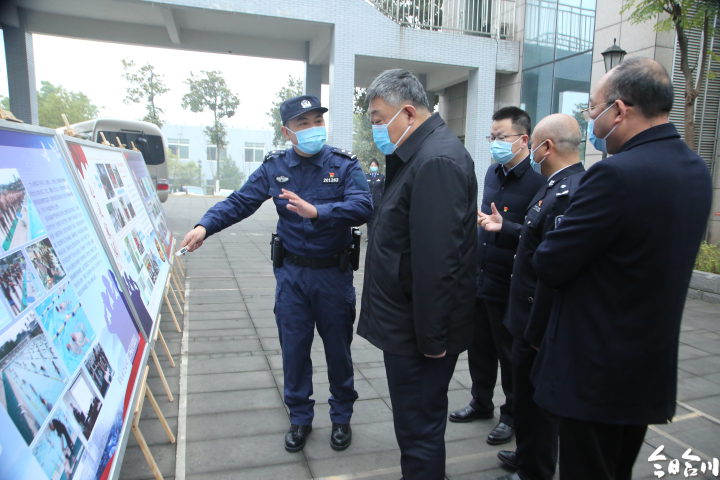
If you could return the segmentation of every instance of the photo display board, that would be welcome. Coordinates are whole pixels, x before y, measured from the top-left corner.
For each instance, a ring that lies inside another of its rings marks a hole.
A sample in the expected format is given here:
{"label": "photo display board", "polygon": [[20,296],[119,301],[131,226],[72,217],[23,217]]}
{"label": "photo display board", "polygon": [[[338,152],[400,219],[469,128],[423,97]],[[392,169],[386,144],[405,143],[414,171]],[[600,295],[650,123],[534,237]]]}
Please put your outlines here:
{"label": "photo display board", "polygon": [[25,480],[94,480],[107,479],[115,457],[146,345],[132,316],[131,311],[64,158],[54,132],[36,127],[14,126],[0,121],[0,479]]}
{"label": "photo display board", "polygon": [[131,173],[138,189],[157,234],[161,237],[165,247],[165,254],[172,262],[172,245],[173,237],[166,220],[165,215],[156,191],[155,186],[141,152],[129,150],[125,150],[124,155]]}
{"label": "photo display board", "polygon": [[169,273],[169,265],[163,238],[159,239],[125,160],[122,150],[68,137],[63,137],[69,150],[78,180],[92,208],[91,213],[95,218],[112,253],[112,257],[129,292],[137,317],[146,337],[150,338],[163,298],[165,284]]}

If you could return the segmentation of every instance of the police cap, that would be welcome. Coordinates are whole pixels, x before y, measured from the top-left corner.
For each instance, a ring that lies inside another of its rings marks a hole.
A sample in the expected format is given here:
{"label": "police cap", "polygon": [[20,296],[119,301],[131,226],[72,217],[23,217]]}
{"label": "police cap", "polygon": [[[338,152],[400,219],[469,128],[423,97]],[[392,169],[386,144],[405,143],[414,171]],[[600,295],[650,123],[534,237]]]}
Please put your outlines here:
{"label": "police cap", "polygon": [[283,125],[285,125],[287,121],[297,117],[308,111],[317,110],[323,113],[328,112],[327,108],[321,106],[320,100],[316,96],[308,95],[303,95],[288,99],[281,104],[280,108],[280,112]]}

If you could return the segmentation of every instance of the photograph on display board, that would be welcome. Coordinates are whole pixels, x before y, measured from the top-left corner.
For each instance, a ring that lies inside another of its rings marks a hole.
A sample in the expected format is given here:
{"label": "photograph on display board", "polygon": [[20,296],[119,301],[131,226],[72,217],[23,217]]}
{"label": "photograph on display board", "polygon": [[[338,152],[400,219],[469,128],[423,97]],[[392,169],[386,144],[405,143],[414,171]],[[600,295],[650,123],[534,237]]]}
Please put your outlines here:
{"label": "photograph on display board", "polygon": [[63,398],[63,402],[68,412],[70,412],[75,425],[82,433],[85,438],[89,439],[101,410],[103,405],[101,400],[90,385],[90,381],[84,371],[80,369],[80,372],[73,382]]}
{"label": "photograph on display board", "polygon": [[124,239],[126,246],[126,253],[125,251],[126,256],[130,258],[130,260],[136,269],[136,273],[140,273],[141,267],[140,268],[139,258],[135,250],[134,244],[134,240],[130,232]]}
{"label": "photograph on display board", "polygon": [[123,187],[124,185],[121,177],[119,173],[118,172],[117,165],[113,164],[111,166],[117,182],[119,187]]}
{"label": "photograph on display board", "polygon": [[33,439],[60,396],[68,381],[67,376],[55,351],[41,329],[35,313],[31,311],[3,332],[0,336],[0,375],[2,379],[0,403],[28,445]]}
{"label": "photograph on display board", "polygon": [[115,202],[111,201],[106,204],[106,208],[111,219],[116,233],[120,232],[126,224],[125,220],[122,214],[119,209],[115,207]]}
{"label": "photograph on display board", "polygon": [[119,188],[120,186],[117,180],[116,171],[111,164],[105,164],[105,166],[107,173],[114,188]]}
{"label": "photograph on display board", "polygon": [[72,480],[78,467],[84,452],[84,447],[77,430],[70,422],[63,408],[58,408],[44,429],[32,448],[32,452],[40,465],[50,480]]}
{"label": "photograph on display board", "polygon": [[101,395],[104,397],[111,382],[114,375],[114,372],[102,347],[98,344],[94,348],[85,363],[86,368],[90,377],[94,383]]}
{"label": "photograph on display board", "polygon": [[[132,174],[137,183],[140,190],[140,192],[143,198],[145,198],[149,196],[144,181],[138,179],[137,174],[133,171],[132,170]],[[126,158],[130,163],[130,157],[131,157],[127,152],[126,154]]]}
{"label": "photograph on display board", "polygon": [[145,254],[143,258],[143,262],[146,268],[151,280],[154,285],[157,280],[157,276],[159,272],[159,268],[157,263],[149,254]]}
{"label": "photograph on display board", "polygon": [[113,186],[106,170],[105,165],[101,164],[96,164],[96,168],[98,173],[99,180],[104,190],[108,200],[109,200],[115,197],[115,192]]}
{"label": "photograph on display board", "polygon": [[165,262],[166,260],[164,253],[159,241],[158,242],[157,238],[153,238],[158,255],[159,255],[162,262]]}
{"label": "photograph on display board", "polygon": [[131,233],[134,243],[139,254],[142,255],[145,253],[145,249],[138,233],[137,229],[133,228],[131,231]]}
{"label": "photograph on display board", "polygon": [[11,250],[45,234],[45,230],[39,218],[33,202],[28,196],[17,170],[13,168],[0,169],[0,234],[2,238],[2,247],[5,252]]}
{"label": "photograph on display board", "polygon": [[122,199],[130,212],[131,218],[135,218],[136,214],[133,206],[130,200],[128,195],[123,195]]}
{"label": "photograph on display board", "polygon": [[32,303],[40,297],[44,292],[39,281],[31,269],[26,268],[28,265],[22,251],[17,251],[0,259],[0,286],[4,298],[7,302],[12,313],[16,316],[23,312]]}
{"label": "photograph on display board", "polygon": [[118,200],[121,210],[125,217],[128,223],[134,217],[132,216],[125,200],[123,197],[119,197]]}
{"label": "photograph on display board", "polygon": [[46,290],[49,290],[60,282],[66,277],[66,273],[49,238],[46,238],[29,246],[25,249],[38,275]]}
{"label": "photograph on display board", "polygon": [[61,359],[69,372],[75,371],[95,339],[96,335],[83,308],[70,283],[66,282],[35,308],[37,314],[44,328],[59,354]]}

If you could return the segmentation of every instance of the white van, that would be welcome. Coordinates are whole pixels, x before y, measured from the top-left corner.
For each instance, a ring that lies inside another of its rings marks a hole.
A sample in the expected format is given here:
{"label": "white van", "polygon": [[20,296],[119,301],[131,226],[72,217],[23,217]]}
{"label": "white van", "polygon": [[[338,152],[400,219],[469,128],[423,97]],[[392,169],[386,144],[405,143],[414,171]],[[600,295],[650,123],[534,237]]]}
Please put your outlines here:
{"label": "white van", "polygon": [[[161,131],[156,125],[147,122],[131,120],[110,119],[102,118],[87,121],[71,125],[81,138],[99,143],[102,143],[101,131],[110,143],[117,145],[116,136],[129,149],[133,148],[131,142],[141,151],[152,179],[155,184],[158,196],[161,202],[166,202],[169,193],[168,166],[166,157],[167,145]],[[63,134],[64,127],[55,130]]]}

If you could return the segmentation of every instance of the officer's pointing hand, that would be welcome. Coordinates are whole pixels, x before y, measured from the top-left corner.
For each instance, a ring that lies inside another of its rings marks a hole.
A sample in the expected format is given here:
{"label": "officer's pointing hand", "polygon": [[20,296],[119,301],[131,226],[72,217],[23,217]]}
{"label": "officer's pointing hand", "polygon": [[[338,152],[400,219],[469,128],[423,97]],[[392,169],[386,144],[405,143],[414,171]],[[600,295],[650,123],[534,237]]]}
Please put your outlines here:
{"label": "officer's pointing hand", "polygon": [[203,244],[204,239],[206,236],[206,231],[205,227],[199,225],[186,234],[180,246],[181,248],[187,246],[188,252],[193,252]]}
{"label": "officer's pointing hand", "polygon": [[482,227],[487,231],[492,232],[499,232],[502,226],[503,218],[498,211],[493,201],[491,205],[492,212],[490,215],[482,213],[480,210],[478,213],[479,216],[478,221],[478,225]]}
{"label": "officer's pointing hand", "polygon": [[302,217],[313,219],[318,217],[318,213],[316,207],[302,199],[296,194],[286,189],[282,189],[282,193],[279,198],[287,199],[289,202],[287,206],[288,210],[296,213]]}

